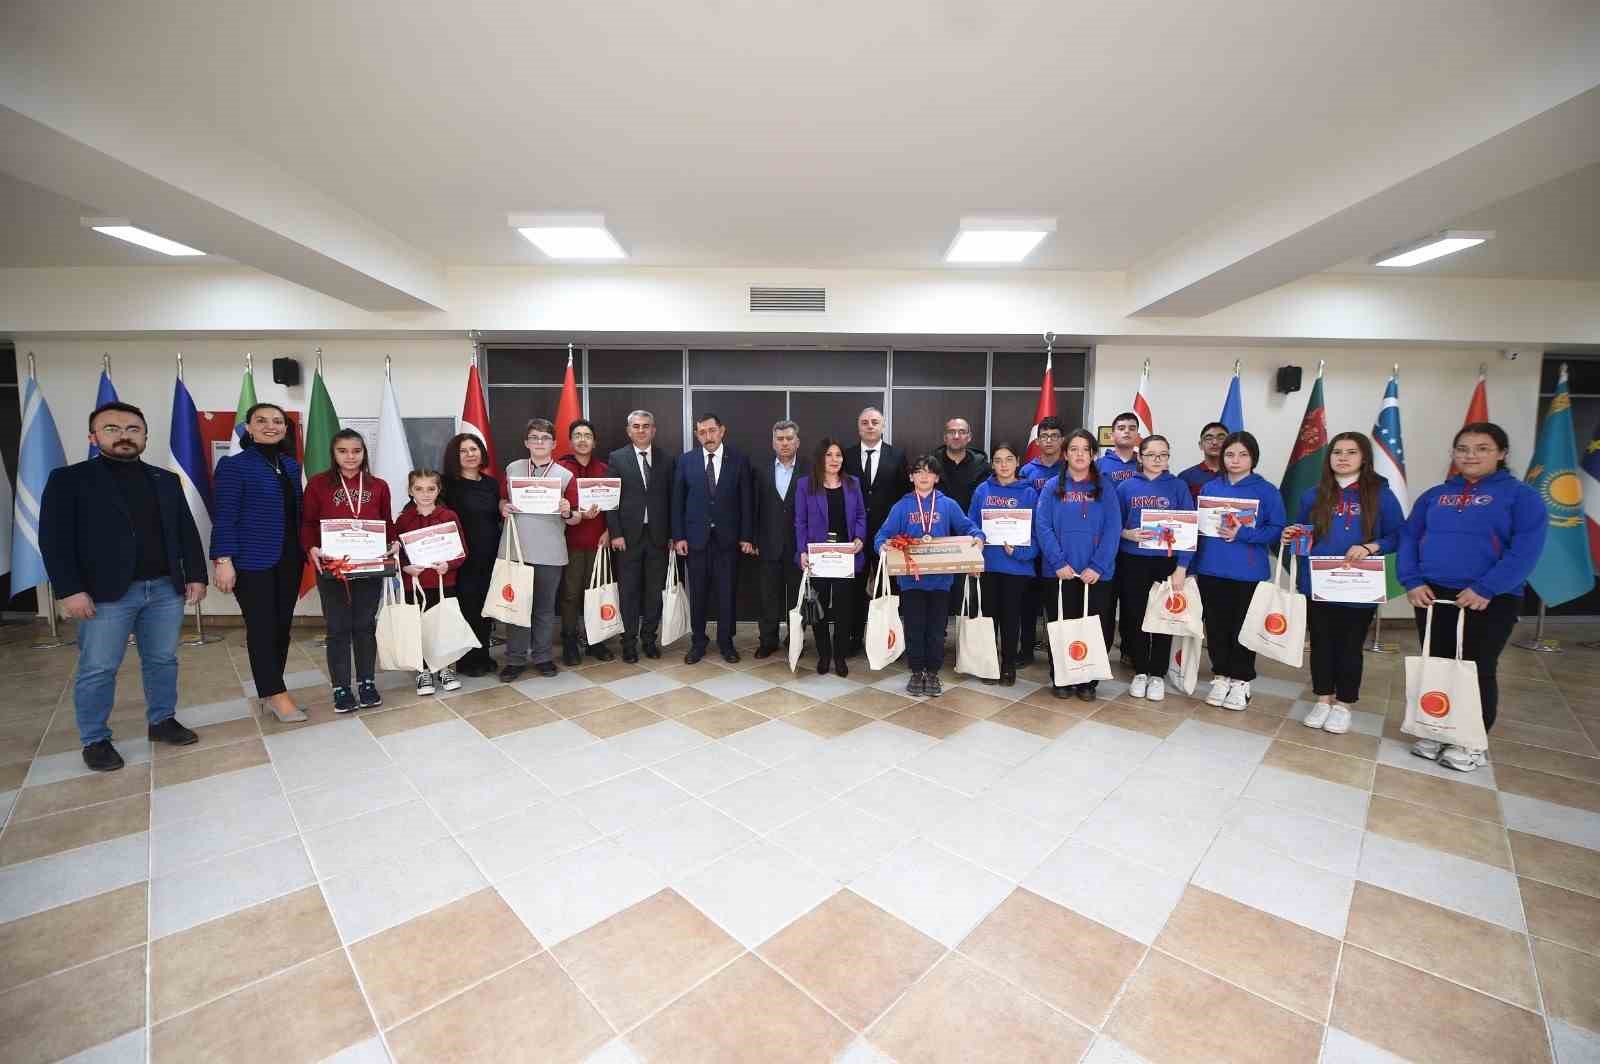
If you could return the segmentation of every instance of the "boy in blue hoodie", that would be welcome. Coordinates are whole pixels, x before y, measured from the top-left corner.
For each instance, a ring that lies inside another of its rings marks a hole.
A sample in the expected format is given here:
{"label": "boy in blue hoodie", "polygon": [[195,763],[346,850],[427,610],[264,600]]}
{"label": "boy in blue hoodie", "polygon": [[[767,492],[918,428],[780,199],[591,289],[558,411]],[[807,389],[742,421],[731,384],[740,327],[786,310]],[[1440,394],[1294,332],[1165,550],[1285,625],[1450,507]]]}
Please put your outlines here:
{"label": "boy in blue hoodie", "polygon": [[[1000,647],[1000,686],[1015,686],[1018,646],[1023,634],[1023,602],[1028,589],[1037,579],[1036,540],[1025,545],[986,546],[982,587],[986,609],[996,620]],[[969,520],[981,528],[983,509],[1018,510],[1032,514],[1039,494],[1030,483],[1018,477],[1018,456],[1012,444],[1002,442],[994,446],[990,459],[993,470],[991,476],[976,488],[968,515]]]}
{"label": "boy in blue hoodie", "polygon": [[[906,636],[906,654],[912,673],[906,689],[909,695],[939,697],[943,689],[939,677],[947,629],[950,591],[954,578],[950,573],[895,577]],[[875,537],[874,548],[881,556],[885,544],[898,534],[916,540],[949,536],[971,535],[976,543],[982,543],[981,529],[974,525],[956,502],[935,489],[943,470],[940,461],[930,454],[919,457],[910,467],[913,490],[895,504]]]}
{"label": "boy in blue hoodie", "polygon": [[[1030,484],[1039,495],[1043,496],[1047,484],[1052,484],[1058,479],[1065,462],[1063,455],[1064,429],[1059,418],[1053,415],[1044,418],[1038,423],[1036,440],[1040,451],[1039,456],[1023,465],[1017,477]],[[1039,572],[1036,564],[1036,577],[1025,589],[1022,604],[1022,630],[1018,661],[1019,668],[1032,665],[1035,659],[1037,619],[1046,593],[1054,594],[1054,580]]]}
{"label": "boy in blue hoodie", "polygon": [[1122,653],[1132,658],[1135,675],[1128,690],[1132,697],[1160,701],[1164,699],[1164,679],[1170,656],[1172,635],[1144,632],[1142,623],[1151,587],[1171,577],[1175,591],[1180,591],[1195,552],[1176,550],[1139,530],[1145,509],[1192,511],[1195,504],[1184,482],[1168,471],[1171,455],[1167,437],[1153,434],[1141,441],[1139,455],[1142,466],[1141,474],[1121,482],[1116,488],[1123,515],[1116,580],[1121,618]]}
{"label": "boy in blue hoodie", "polygon": [[1224,522],[1220,537],[1201,537],[1194,568],[1202,598],[1206,639],[1214,679],[1206,703],[1234,711],[1245,711],[1250,698],[1250,683],[1255,677],[1255,654],[1237,641],[1258,582],[1271,579],[1273,559],[1269,548],[1279,540],[1287,520],[1280,491],[1253,471],[1259,460],[1259,444],[1251,433],[1242,431],[1230,434],[1222,448],[1223,474],[1206,484],[1203,495],[1256,500],[1258,505],[1252,524]]}
{"label": "boy in blue hoodie", "polygon": [[[1052,621],[1057,618],[1058,604],[1073,619],[1085,616],[1085,587],[1088,591],[1087,609],[1100,617],[1105,645],[1110,648],[1113,620],[1108,607],[1113,591],[1121,513],[1115,494],[1093,463],[1096,438],[1081,428],[1068,436],[1065,467],[1054,484],[1047,486],[1036,505],[1034,527],[1042,558],[1041,565],[1050,582],[1045,607]],[[1098,681],[1069,687],[1054,686],[1052,669],[1052,692],[1057,699],[1075,696],[1084,701],[1093,701]]]}

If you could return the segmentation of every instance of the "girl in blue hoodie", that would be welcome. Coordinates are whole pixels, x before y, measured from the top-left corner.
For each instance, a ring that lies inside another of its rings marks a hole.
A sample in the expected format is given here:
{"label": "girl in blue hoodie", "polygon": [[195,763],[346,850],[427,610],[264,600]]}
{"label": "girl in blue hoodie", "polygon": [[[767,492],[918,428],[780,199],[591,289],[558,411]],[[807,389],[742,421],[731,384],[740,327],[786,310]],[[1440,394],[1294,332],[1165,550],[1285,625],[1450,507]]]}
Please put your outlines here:
{"label": "girl in blue hoodie", "polygon": [[[943,693],[939,677],[947,629],[950,589],[954,578],[950,573],[895,577],[906,638],[906,654],[912,673],[906,689],[908,694],[937,697]],[[888,540],[902,534],[916,540],[928,537],[971,535],[976,543],[982,544],[981,529],[970,521],[957,503],[935,489],[942,474],[942,463],[930,453],[915,460],[910,469],[913,490],[895,504],[875,537],[874,548],[881,555]]]}
{"label": "girl in blue hoodie", "polygon": [[1170,444],[1164,436],[1154,434],[1143,439],[1139,449],[1140,473],[1117,484],[1117,492],[1123,515],[1116,580],[1121,620],[1122,653],[1132,658],[1135,675],[1128,691],[1132,697],[1160,701],[1164,699],[1164,679],[1171,651],[1171,635],[1143,631],[1142,624],[1151,587],[1171,577],[1174,591],[1181,591],[1194,554],[1190,551],[1176,551],[1139,529],[1144,509],[1193,511],[1195,504],[1185,483],[1169,472]]}
{"label": "girl in blue hoodie", "polygon": [[[1024,613],[1023,602],[1028,586],[1036,580],[1037,548],[1032,543],[1025,545],[986,546],[982,589],[986,607],[997,623],[1000,652],[1000,685],[1015,686],[1018,645],[1022,635]],[[988,509],[1018,510],[1031,514],[1039,494],[1028,481],[1018,479],[1019,457],[1011,443],[1003,442],[994,446],[990,458],[993,474],[974,491],[968,517],[974,524],[982,526],[982,511]]]}
{"label": "girl in blue hoodie", "polygon": [[[1077,429],[1067,439],[1065,464],[1055,483],[1048,485],[1036,505],[1033,529],[1042,554],[1042,572],[1058,583],[1046,593],[1045,607],[1051,620],[1057,619],[1058,595],[1069,619],[1084,617],[1084,588],[1088,588],[1089,610],[1099,615],[1107,648],[1111,645],[1113,616],[1109,607],[1112,591],[1122,517],[1116,495],[1102,478],[1094,462],[1097,440],[1087,430]],[[1097,681],[1066,688],[1052,685],[1054,697],[1093,701]]]}
{"label": "girl in blue hoodie", "polygon": [[[1374,472],[1372,442],[1360,432],[1343,432],[1332,438],[1319,485],[1306,491],[1299,501],[1297,524],[1284,528],[1284,549],[1294,550],[1297,531],[1310,533],[1309,556],[1341,556],[1352,562],[1394,552],[1405,516],[1386,480]],[[1302,562],[1298,577],[1299,591],[1307,597],[1307,626],[1311,644],[1311,674],[1317,700],[1302,723],[1337,735],[1348,732],[1351,722],[1349,706],[1359,699],[1363,667],[1363,639],[1378,606],[1311,600],[1310,565]]]}
{"label": "girl in blue hoodie", "polygon": [[1256,500],[1258,504],[1253,523],[1224,523],[1220,537],[1201,537],[1194,567],[1202,598],[1206,639],[1214,678],[1206,703],[1235,711],[1246,710],[1250,697],[1250,683],[1255,677],[1255,653],[1241,646],[1238,639],[1257,584],[1272,577],[1270,546],[1278,542],[1287,521],[1280,491],[1253,471],[1259,460],[1259,445],[1252,433],[1241,431],[1230,434],[1222,449],[1223,474],[1207,483],[1202,495]]}
{"label": "girl in blue hoodie", "polygon": [[[1446,481],[1419,496],[1400,535],[1397,575],[1415,609],[1419,640],[1424,632],[1428,605],[1436,600],[1452,600],[1466,611],[1462,656],[1476,663],[1485,729],[1491,728],[1496,718],[1498,695],[1496,670],[1499,656],[1516,623],[1526,581],[1542,551],[1548,527],[1548,513],[1537,491],[1511,476],[1505,467],[1509,444],[1505,431],[1491,422],[1475,422],[1464,425],[1453,440],[1453,473]],[[1487,753],[1424,739],[1414,743],[1411,752],[1462,772],[1487,764]],[[1429,656],[1455,656],[1455,618],[1446,606],[1438,611]]]}

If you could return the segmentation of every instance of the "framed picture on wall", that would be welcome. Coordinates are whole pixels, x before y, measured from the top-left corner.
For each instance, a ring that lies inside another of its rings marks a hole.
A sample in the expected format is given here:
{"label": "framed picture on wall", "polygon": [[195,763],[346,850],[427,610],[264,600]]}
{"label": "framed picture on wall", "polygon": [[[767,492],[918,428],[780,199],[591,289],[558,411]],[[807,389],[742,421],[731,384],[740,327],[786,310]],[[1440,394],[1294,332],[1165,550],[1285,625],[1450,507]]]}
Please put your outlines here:
{"label": "framed picture on wall", "polygon": [[1097,427],[1097,435],[1099,446],[1113,446],[1113,427],[1109,425],[1102,425]]}

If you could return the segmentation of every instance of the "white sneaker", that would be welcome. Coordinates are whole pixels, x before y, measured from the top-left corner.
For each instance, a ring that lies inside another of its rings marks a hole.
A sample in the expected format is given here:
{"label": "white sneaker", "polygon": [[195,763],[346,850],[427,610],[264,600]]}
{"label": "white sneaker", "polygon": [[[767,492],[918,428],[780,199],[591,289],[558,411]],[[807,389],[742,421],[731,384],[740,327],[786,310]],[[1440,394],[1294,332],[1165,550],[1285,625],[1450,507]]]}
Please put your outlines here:
{"label": "white sneaker", "polygon": [[1250,687],[1248,681],[1233,681],[1230,686],[1223,702],[1223,708],[1234,711],[1244,711],[1247,707],[1250,697]]}
{"label": "white sneaker", "polygon": [[1164,700],[1165,695],[1163,678],[1158,677],[1151,677],[1147,686],[1145,697],[1151,701],[1160,701]]}
{"label": "white sneaker", "polygon": [[1411,747],[1411,754],[1430,760],[1437,761],[1444,748],[1444,744],[1432,739],[1418,739]]}
{"label": "white sneaker", "polygon": [[1488,764],[1487,751],[1469,750],[1460,746],[1448,745],[1439,758],[1439,763],[1457,771],[1468,772]]}
{"label": "white sneaker", "polygon": [[1336,703],[1329,714],[1323,730],[1330,734],[1345,734],[1350,730],[1351,722],[1351,712],[1348,707]]}
{"label": "white sneaker", "polygon": [[1206,704],[1216,707],[1222,707],[1233,683],[1232,679],[1222,676],[1216,676],[1213,681],[1211,688],[1205,700]]}
{"label": "white sneaker", "polygon": [[445,692],[459,691],[462,685],[453,668],[446,667],[438,671],[438,678],[440,685]]}
{"label": "white sneaker", "polygon": [[1332,707],[1330,703],[1316,702],[1302,723],[1308,728],[1317,729],[1322,729],[1329,718]]}
{"label": "white sneaker", "polygon": [[1132,697],[1139,698],[1145,698],[1151,679],[1147,674],[1137,674],[1130,683],[1129,689],[1129,693]]}
{"label": "white sneaker", "polygon": [[415,691],[420,696],[431,695],[435,694],[432,673],[428,671],[421,671],[416,674]]}

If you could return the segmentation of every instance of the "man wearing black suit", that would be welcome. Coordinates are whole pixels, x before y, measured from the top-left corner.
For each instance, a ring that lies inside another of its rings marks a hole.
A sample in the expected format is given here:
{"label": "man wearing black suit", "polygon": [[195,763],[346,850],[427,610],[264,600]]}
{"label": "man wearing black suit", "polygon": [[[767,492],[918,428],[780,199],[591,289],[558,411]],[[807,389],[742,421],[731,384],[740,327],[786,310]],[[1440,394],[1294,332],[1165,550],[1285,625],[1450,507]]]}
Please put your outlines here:
{"label": "man wearing black suit", "polygon": [[671,525],[675,551],[688,559],[692,643],[684,662],[691,665],[703,659],[709,641],[706,633],[708,608],[714,593],[718,613],[718,644],[724,660],[734,664],[741,659],[734,645],[738,553],[755,554],[752,538],[753,514],[750,467],[746,458],[722,445],[725,428],[717,414],[703,413],[693,423],[700,446],[679,458],[673,482],[671,505]]}
{"label": "man wearing black suit", "polygon": [[883,436],[885,423],[882,411],[870,406],[863,409],[858,417],[858,446],[849,448],[844,455],[844,472],[857,477],[862,485],[867,517],[867,558],[862,574],[856,578],[857,610],[849,654],[860,654],[867,612],[866,599],[878,557],[870,547],[891,508],[910,490],[907,460],[903,451],[885,442]]}
{"label": "man wearing black suit", "polygon": [[618,558],[617,575],[625,630],[622,641],[624,662],[637,663],[641,646],[646,657],[660,658],[658,637],[670,540],[674,459],[653,443],[656,432],[654,417],[649,411],[635,410],[628,415],[627,432],[631,443],[610,453],[607,468],[622,481],[619,506],[605,514],[612,548]]}
{"label": "man wearing black suit", "polygon": [[762,660],[778,650],[778,626],[796,601],[801,575],[797,562],[794,512],[796,482],[802,474],[797,461],[799,446],[798,425],[789,419],[774,423],[772,433],[774,460],[753,463],[756,546],[759,558],[761,611],[759,623],[760,641],[754,657]]}

